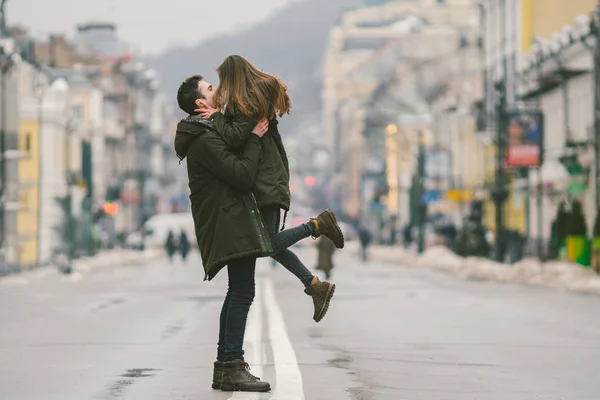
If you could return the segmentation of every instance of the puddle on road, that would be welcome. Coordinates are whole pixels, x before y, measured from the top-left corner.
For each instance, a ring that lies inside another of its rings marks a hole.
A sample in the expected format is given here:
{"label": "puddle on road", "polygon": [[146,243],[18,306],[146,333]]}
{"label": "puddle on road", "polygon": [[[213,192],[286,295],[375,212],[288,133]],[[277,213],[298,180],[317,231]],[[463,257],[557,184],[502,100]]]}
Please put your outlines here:
{"label": "puddle on road", "polygon": [[339,357],[337,358],[328,360],[328,363],[332,365],[337,368],[347,369],[349,368],[349,364],[353,361],[351,357]]}
{"label": "puddle on road", "polygon": [[170,326],[167,327],[165,331],[162,335],[161,338],[164,340],[170,339],[174,337],[181,331],[184,329],[183,322],[179,322],[178,324]]}
{"label": "puddle on road", "polygon": [[222,302],[224,300],[224,296],[221,295],[217,296],[207,295],[209,296],[182,296],[172,297],[173,300],[180,301],[191,301],[203,304],[207,302],[218,301]]}
{"label": "puddle on road", "polygon": [[123,374],[119,377],[129,378],[133,379],[120,379],[109,385],[108,386],[108,391],[103,398],[106,400],[115,400],[124,399],[127,388],[135,383],[135,378],[151,377],[155,375],[155,374],[149,372],[160,371],[156,369],[146,368],[132,368],[134,369],[129,369]]}
{"label": "puddle on road", "polygon": [[131,380],[119,380],[109,387],[108,392],[108,396],[105,398],[108,400],[114,400],[122,398],[127,387],[135,383]]}
{"label": "puddle on road", "polygon": [[124,374],[123,374],[119,376],[126,377],[134,378],[145,377],[150,377],[155,375],[156,374],[151,374],[148,372],[158,371],[154,369],[144,368],[140,368],[142,369],[130,369]]}
{"label": "puddle on road", "polygon": [[114,306],[122,304],[126,302],[126,299],[122,298],[116,298],[103,303],[91,309],[92,314],[93,313],[98,312],[106,309],[112,306]]}

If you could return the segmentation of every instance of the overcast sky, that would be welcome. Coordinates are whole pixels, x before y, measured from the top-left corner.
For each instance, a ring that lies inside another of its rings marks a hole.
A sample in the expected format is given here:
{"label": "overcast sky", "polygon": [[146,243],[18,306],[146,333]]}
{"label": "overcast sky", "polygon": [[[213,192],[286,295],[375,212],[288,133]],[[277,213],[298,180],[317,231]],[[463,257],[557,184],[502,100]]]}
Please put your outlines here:
{"label": "overcast sky", "polygon": [[7,0],[7,19],[9,25],[20,24],[28,28],[36,37],[50,33],[60,32],[72,35],[77,24],[94,20],[110,21],[116,23],[121,37],[134,45],[146,54],[156,53],[174,44],[183,45],[193,44],[203,39],[220,33],[234,31],[256,23],[267,17],[277,9],[294,0],[114,0]]}

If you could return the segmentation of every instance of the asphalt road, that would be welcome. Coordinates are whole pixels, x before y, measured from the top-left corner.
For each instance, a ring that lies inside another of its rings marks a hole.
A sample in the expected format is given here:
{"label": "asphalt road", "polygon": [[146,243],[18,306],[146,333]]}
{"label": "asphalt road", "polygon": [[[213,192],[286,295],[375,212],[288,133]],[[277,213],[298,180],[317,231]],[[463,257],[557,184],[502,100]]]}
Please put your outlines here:
{"label": "asphalt road", "polygon": [[[258,295],[248,324],[246,351],[254,373],[270,381],[274,389],[270,394],[226,393],[210,389],[219,312],[226,285],[225,274],[212,282],[202,282],[203,275],[197,256],[187,264],[156,261],[146,265],[129,266],[117,265],[61,276],[50,270],[0,281],[0,400],[118,400],[188,399],[369,400],[373,399],[406,400],[600,400],[600,298],[543,289],[463,280],[434,271],[410,269],[374,262],[362,265],[353,251],[342,251],[337,254],[334,280],[338,287],[327,317],[317,325],[312,320],[312,304],[295,278],[280,267],[274,269],[264,261],[258,271]],[[300,249],[299,254],[311,265],[316,256],[313,249]]]}

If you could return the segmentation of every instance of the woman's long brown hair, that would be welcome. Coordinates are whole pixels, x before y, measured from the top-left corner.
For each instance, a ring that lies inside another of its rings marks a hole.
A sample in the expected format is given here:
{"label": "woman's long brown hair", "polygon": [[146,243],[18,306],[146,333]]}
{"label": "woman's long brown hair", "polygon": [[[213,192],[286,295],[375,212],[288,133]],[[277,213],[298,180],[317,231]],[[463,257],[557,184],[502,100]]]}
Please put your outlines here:
{"label": "woman's long brown hair", "polygon": [[226,105],[229,110],[234,113],[239,112],[256,120],[260,120],[273,117],[276,113],[282,116],[290,111],[291,105],[291,100],[285,84],[275,76],[259,70],[247,60],[238,55],[232,55],[227,57],[217,69],[219,80],[219,85],[214,95],[215,106],[221,109]]}

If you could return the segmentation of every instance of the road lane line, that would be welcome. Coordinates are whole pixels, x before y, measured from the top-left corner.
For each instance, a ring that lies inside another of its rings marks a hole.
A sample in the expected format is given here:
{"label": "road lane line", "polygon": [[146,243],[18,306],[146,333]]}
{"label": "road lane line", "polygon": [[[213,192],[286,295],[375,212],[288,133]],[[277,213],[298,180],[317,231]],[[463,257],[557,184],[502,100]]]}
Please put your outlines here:
{"label": "road lane line", "polygon": [[267,317],[270,339],[272,347],[276,374],[276,383],[274,393],[271,400],[305,400],[303,388],[302,376],[297,361],[296,355],[288,335],[282,313],[277,301],[272,281],[268,277],[262,281],[262,289],[264,292],[264,300],[267,313]]}
{"label": "road lane line", "polygon": [[[246,351],[251,350],[246,356],[247,360],[252,368],[251,373],[264,379],[263,372],[264,355],[263,336],[263,296],[257,281],[256,293],[257,292],[254,303],[251,308],[244,342]],[[266,394],[242,392],[234,392],[228,400],[251,400],[268,399],[270,396],[269,392]]]}

